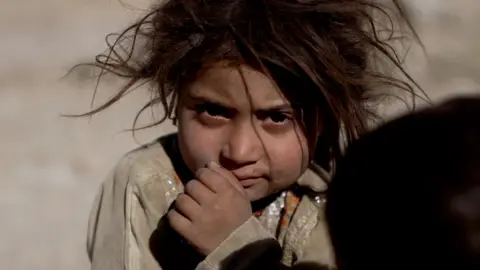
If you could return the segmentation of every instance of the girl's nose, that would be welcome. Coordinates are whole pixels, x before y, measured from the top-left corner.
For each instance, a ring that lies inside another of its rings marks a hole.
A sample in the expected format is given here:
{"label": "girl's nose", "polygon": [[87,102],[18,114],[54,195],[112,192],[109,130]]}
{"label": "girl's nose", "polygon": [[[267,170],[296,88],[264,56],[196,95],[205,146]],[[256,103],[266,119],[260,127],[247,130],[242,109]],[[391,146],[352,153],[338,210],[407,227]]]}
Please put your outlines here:
{"label": "girl's nose", "polygon": [[264,147],[260,135],[260,130],[254,126],[254,124],[250,122],[233,129],[230,133],[221,150],[221,158],[232,166],[238,167],[255,163],[261,158],[264,151]]}

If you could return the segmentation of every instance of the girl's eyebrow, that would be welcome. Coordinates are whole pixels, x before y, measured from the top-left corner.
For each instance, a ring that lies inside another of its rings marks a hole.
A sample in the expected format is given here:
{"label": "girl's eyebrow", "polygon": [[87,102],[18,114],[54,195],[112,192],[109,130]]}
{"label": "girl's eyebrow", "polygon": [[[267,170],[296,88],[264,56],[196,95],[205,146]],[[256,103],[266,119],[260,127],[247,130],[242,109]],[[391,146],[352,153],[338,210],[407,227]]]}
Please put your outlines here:
{"label": "girl's eyebrow", "polygon": [[202,103],[206,103],[214,105],[227,109],[232,110],[236,110],[231,105],[227,104],[227,103],[217,99],[204,96],[194,95],[190,94],[189,97],[189,98],[195,102]]}
{"label": "girl's eyebrow", "polygon": [[[209,97],[201,95],[189,94],[189,98],[195,102],[203,103],[207,103],[231,110],[237,110],[234,107],[226,102],[220,100],[212,97]],[[253,111],[263,113],[267,112],[282,111],[291,111],[294,109],[292,105],[293,104],[286,103],[283,103],[274,105],[268,106],[266,106],[262,108],[257,108]]]}
{"label": "girl's eyebrow", "polygon": [[256,110],[258,112],[267,112],[284,111],[289,111],[293,110],[293,108],[291,104],[284,103],[286,104],[281,104],[268,107],[261,108]]}

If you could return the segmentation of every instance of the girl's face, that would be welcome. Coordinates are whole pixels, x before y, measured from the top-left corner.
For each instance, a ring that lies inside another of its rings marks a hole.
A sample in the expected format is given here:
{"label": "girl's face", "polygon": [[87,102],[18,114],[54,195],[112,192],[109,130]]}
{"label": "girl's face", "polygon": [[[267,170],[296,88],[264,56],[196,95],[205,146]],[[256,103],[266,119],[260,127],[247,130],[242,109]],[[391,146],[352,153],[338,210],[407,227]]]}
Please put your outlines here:
{"label": "girl's face", "polygon": [[181,93],[178,111],[179,147],[183,158],[189,169],[193,172],[203,167],[210,161],[215,161],[230,171],[237,177],[251,201],[255,201],[292,185],[305,170],[308,165],[309,154],[307,140],[304,134],[294,118],[294,112],[286,99],[267,76],[246,66],[238,68],[225,65],[217,65],[205,71]]}

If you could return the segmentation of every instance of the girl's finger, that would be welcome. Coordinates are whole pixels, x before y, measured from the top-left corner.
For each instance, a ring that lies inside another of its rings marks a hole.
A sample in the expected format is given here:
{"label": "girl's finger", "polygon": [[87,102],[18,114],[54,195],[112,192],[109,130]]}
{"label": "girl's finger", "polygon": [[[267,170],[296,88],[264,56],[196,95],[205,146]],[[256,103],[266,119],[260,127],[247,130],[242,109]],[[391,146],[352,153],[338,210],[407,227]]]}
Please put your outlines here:
{"label": "girl's finger", "polygon": [[205,167],[207,168],[202,168],[197,171],[196,174],[197,180],[204,184],[207,187],[211,190],[216,193],[220,193],[230,187],[229,181],[226,179],[220,174],[209,167]]}
{"label": "girl's finger", "polygon": [[200,205],[204,204],[208,202],[215,196],[215,192],[198,180],[194,179],[188,182],[185,186],[185,193],[188,195]]}
{"label": "girl's finger", "polygon": [[175,210],[179,212],[185,217],[192,222],[193,222],[195,218],[199,215],[201,211],[201,207],[200,206],[193,198],[188,195],[184,194],[180,194],[175,201]]}
{"label": "girl's finger", "polygon": [[208,164],[209,168],[210,168],[219,174],[223,176],[224,180],[225,179],[243,195],[244,195],[244,189],[236,177],[229,171],[222,167],[217,163],[212,161]]}
{"label": "girl's finger", "polygon": [[190,220],[189,220],[185,217],[175,210],[170,210],[167,215],[167,218],[171,227],[175,230],[178,234],[186,239],[190,239],[190,235],[193,231],[193,225]]}

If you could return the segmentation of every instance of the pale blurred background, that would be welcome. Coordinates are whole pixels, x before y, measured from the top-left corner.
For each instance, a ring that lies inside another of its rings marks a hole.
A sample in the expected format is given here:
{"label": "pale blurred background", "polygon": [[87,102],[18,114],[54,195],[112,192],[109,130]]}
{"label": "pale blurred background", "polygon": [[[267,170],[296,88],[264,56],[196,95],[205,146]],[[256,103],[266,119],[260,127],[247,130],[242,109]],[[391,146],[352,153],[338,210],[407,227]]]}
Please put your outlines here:
{"label": "pale blurred background", "polygon": [[[106,33],[118,31],[140,16],[151,0],[122,0],[135,8],[122,6],[118,0],[1,0],[0,17],[0,234],[0,268],[12,270],[81,270],[89,268],[85,250],[86,222],[91,203],[101,181],[123,153],[137,146],[130,133],[121,131],[131,126],[133,117],[147,97],[145,92],[136,93],[110,110],[91,119],[70,119],[60,118],[61,113],[79,113],[89,109],[94,84],[80,74],[63,81],[59,80],[72,65],[89,60],[97,53],[105,49],[104,37]],[[409,69],[435,101],[454,95],[480,94],[480,34],[480,0],[408,0],[415,6],[416,25],[427,49],[428,62],[418,49],[414,49],[407,63]],[[173,128],[167,125],[138,134],[139,143],[144,143]],[[110,86],[102,86],[100,98],[113,93],[116,81],[109,81]]]}

